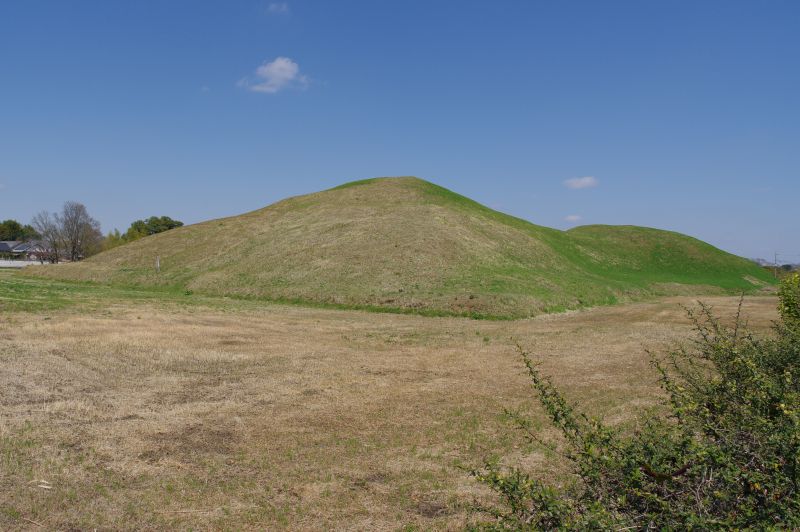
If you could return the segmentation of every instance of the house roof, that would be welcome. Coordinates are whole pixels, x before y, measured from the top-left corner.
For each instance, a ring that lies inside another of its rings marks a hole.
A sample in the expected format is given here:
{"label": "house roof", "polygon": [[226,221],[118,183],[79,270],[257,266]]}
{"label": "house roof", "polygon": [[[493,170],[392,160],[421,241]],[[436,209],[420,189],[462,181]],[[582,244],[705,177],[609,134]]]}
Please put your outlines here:
{"label": "house roof", "polygon": [[0,252],[13,252],[22,242],[18,241],[0,241]]}
{"label": "house roof", "polygon": [[45,250],[45,246],[39,241],[31,241],[27,242],[19,241],[0,241],[0,253],[23,253],[33,251],[41,251]]}

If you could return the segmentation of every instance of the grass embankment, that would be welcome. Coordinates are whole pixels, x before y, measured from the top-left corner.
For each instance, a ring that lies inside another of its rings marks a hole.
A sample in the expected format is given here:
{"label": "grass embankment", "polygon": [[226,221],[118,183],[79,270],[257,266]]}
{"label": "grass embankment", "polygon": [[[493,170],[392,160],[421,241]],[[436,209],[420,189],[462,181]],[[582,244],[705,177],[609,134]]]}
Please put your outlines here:
{"label": "grass embankment", "polygon": [[[754,292],[773,280],[757,265],[681,234],[631,226],[585,226],[564,232],[540,226],[495,211],[448,190],[416,178],[382,178],[350,183],[330,190],[288,199],[251,213],[175,229],[116,248],[81,263],[29,269],[28,275],[116,284],[122,286],[163,287],[206,294],[430,315],[464,315],[486,318],[514,318],[665,294]],[[160,257],[161,272],[155,272],[155,257]]]}

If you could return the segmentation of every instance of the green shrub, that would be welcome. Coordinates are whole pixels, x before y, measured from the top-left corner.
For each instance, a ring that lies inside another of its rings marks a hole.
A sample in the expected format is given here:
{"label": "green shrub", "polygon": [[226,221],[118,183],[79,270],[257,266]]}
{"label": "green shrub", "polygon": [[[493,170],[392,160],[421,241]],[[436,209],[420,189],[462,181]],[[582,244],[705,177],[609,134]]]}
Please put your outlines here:
{"label": "green shrub", "polygon": [[784,322],[793,322],[795,325],[800,318],[800,274],[796,273],[782,280],[779,291],[780,309],[781,316]]}
{"label": "green shrub", "polygon": [[[554,529],[642,530],[647,529],[800,529],[800,469],[800,275],[783,281],[779,294],[781,320],[775,324],[775,334],[763,339],[745,330],[738,315],[733,327],[724,327],[707,306],[690,313],[698,334],[694,343],[653,361],[666,397],[666,415],[652,415],[643,419],[639,430],[627,433],[610,427],[575,410],[526,353],[520,350],[542,407],[564,440],[560,443],[574,476],[556,488],[517,469],[504,469],[491,462],[472,474],[499,494],[500,505],[487,510],[493,518],[475,528],[527,530]],[[512,414],[517,424],[536,440],[528,419]]]}

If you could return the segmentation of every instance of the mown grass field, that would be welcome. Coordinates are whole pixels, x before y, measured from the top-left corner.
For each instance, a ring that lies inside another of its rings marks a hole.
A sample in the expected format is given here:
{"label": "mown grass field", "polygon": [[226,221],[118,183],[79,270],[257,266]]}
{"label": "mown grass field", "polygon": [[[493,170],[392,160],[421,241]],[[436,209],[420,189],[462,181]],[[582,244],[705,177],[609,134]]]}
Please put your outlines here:
{"label": "mown grass field", "polygon": [[[30,269],[29,274],[54,279],[92,281],[119,286],[160,287],[169,290],[326,306],[432,315],[489,318],[520,318],[556,311],[645,299],[649,297],[693,293],[718,294],[755,293],[774,282],[771,275],[755,264],[693,238],[673,232],[633,226],[583,226],[565,232],[540,226],[493,210],[456,193],[420,179],[407,177],[375,179],[350,183],[334,189],[288,199],[250,213],[174,229],[107,251],[80,263]],[[154,268],[158,256],[161,271]]]}
{"label": "mown grass field", "polygon": [[[491,497],[458,466],[478,465],[484,457],[500,454],[545,474],[558,474],[558,457],[532,452],[501,414],[504,408],[528,409],[541,421],[513,345],[517,342],[536,354],[545,372],[588,410],[624,426],[635,412],[659,400],[646,349],[661,350],[687,338],[690,329],[680,304],[692,304],[694,297],[681,296],[512,321],[485,321],[312,308],[190,294],[180,290],[141,290],[38,279],[0,270],[0,529],[196,529],[246,530],[281,529],[418,530],[459,528],[471,519],[470,502]],[[743,310],[754,329],[765,329],[776,314],[772,295],[747,296]],[[734,315],[738,297],[703,296],[722,316]]]}

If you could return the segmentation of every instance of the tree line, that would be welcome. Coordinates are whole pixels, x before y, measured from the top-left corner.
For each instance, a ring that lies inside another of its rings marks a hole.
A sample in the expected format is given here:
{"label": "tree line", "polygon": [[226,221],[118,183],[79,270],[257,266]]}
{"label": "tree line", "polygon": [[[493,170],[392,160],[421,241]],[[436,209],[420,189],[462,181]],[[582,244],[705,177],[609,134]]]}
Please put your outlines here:
{"label": "tree line", "polygon": [[110,249],[126,243],[134,241],[147,236],[155,234],[175,228],[183,226],[183,222],[164,216],[158,217],[152,216],[144,220],[135,220],[124,234],[116,229],[107,234],[104,241],[104,249]]}
{"label": "tree line", "polygon": [[133,221],[125,234],[116,229],[103,236],[100,223],[90,215],[84,204],[68,200],[63,206],[62,211],[53,213],[43,211],[35,215],[30,224],[22,224],[16,220],[10,219],[0,222],[0,241],[14,241],[37,243],[37,254],[41,260],[56,263],[64,260],[77,261],[108,249],[174,228],[183,226],[182,222],[166,216],[152,216],[146,219]]}
{"label": "tree line", "polygon": [[21,241],[26,242],[38,239],[39,235],[31,225],[23,225],[19,222],[11,219],[0,222],[0,241]]}

